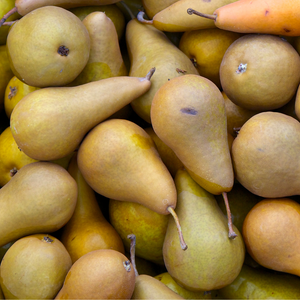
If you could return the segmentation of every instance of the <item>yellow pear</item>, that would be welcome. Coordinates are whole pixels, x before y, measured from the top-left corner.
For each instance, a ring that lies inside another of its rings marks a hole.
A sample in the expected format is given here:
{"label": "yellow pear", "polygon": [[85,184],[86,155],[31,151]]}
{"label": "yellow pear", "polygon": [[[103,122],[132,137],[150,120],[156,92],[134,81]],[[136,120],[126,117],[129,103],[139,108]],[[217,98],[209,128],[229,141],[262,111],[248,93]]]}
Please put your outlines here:
{"label": "yellow pear", "polygon": [[155,14],[166,8],[172,4],[178,1],[179,0],[142,0],[142,4],[148,17],[151,18],[153,18]]}
{"label": "yellow pear", "polygon": [[121,237],[111,224],[106,220],[97,202],[95,194],[91,187],[87,184],[78,168],[77,161],[77,152],[73,156],[69,166],[68,171],[76,181],[78,188],[78,196],[75,210],[71,218],[61,231],[60,239],[70,254],[73,263],[83,255],[91,251],[99,249],[113,249],[124,254],[125,252],[123,243]]}
{"label": "yellow pear", "polygon": [[129,76],[139,76],[145,73],[146,70],[155,66],[156,70],[155,75],[152,80],[152,85],[148,92],[141,96],[131,102],[132,107],[137,114],[148,123],[151,123],[150,114],[151,104],[154,96],[159,87],[166,83],[169,79],[187,74],[198,74],[197,70],[187,56],[171,42],[169,38],[161,31],[150,25],[140,23],[137,19],[129,21],[126,28],[126,40],[128,53],[130,61],[130,65]]}
{"label": "yellow pear", "polygon": [[118,251],[110,249],[100,249],[87,253],[78,259],[71,267],[67,275],[63,286],[55,298],[56,299],[131,299],[135,285],[135,273],[131,263],[126,256]]}
{"label": "yellow pear", "polygon": [[299,252],[300,238],[299,228],[300,224],[300,204],[294,200],[287,198],[273,198],[260,200],[248,213],[243,223],[243,235],[246,247],[248,252],[254,260],[264,267],[275,270],[300,276],[300,256]]}
{"label": "yellow pear", "polygon": [[84,84],[89,82],[111,77],[128,75],[120,49],[117,32],[113,22],[104,12],[97,11],[89,14],[84,18],[82,22],[89,32],[90,40],[90,49],[89,60],[82,71],[70,85],[73,86]]}
{"label": "yellow pear", "polygon": [[47,234],[34,234],[19,239],[8,249],[1,263],[0,282],[4,295],[6,299],[53,299],[61,288],[68,272],[72,265],[71,257],[62,243],[56,238]]}
{"label": "yellow pear", "polygon": [[77,198],[77,186],[76,182],[68,172],[62,167],[56,164],[48,162],[33,162],[22,167],[12,178],[7,184],[0,189],[0,202],[1,206],[0,217],[0,224],[1,228],[0,237],[0,247],[21,237],[31,234],[49,232],[53,232],[63,227],[71,217],[75,209]]}
{"label": "yellow pear", "polygon": [[16,106],[13,111],[10,120],[10,124],[14,138],[19,147],[31,158],[42,160],[52,160],[64,157],[72,152],[76,150],[83,138],[90,129],[116,112],[147,91],[148,91],[151,85],[150,79],[155,69],[151,69],[145,77],[137,78],[139,77],[120,76],[108,78],[73,87],[52,87],[40,89],[33,92],[24,97]]}

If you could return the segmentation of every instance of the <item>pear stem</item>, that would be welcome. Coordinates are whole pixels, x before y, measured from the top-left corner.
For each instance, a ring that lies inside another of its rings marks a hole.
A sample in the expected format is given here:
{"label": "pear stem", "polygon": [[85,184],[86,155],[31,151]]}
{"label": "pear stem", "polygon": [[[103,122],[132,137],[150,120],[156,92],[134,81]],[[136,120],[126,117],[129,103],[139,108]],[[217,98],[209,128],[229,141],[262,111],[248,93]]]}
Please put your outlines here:
{"label": "pear stem", "polygon": [[127,235],[127,238],[131,240],[130,245],[130,257],[131,263],[133,267],[136,277],[139,276],[136,266],[135,259],[135,252],[136,240],[136,236],[134,234],[131,234]]}
{"label": "pear stem", "polygon": [[181,228],[181,225],[180,225],[178,217],[174,209],[170,206],[167,209],[169,212],[173,217],[175,221],[177,228],[179,236],[180,244],[182,249],[185,250],[188,248],[188,247],[184,240]]}
{"label": "pear stem", "polygon": [[14,21],[6,22],[5,22],[1,25],[5,26],[10,26],[14,24],[17,20]]}
{"label": "pear stem", "polygon": [[216,21],[217,17],[217,15],[211,14],[205,14],[197,11],[191,8],[189,8],[188,7],[187,12],[190,15],[195,14],[195,15],[203,17]]}
{"label": "pear stem", "polygon": [[153,24],[153,20],[148,20],[144,19],[144,17],[145,13],[142,11],[140,11],[137,15],[137,20],[142,23],[149,24]]}
{"label": "pear stem", "polygon": [[148,80],[150,80],[156,69],[154,66],[147,74],[145,78]]}
{"label": "pear stem", "polygon": [[17,8],[16,6],[13,8],[4,15],[0,21],[0,27],[2,26],[7,19],[8,18],[13,14],[17,12]]}
{"label": "pear stem", "polygon": [[228,197],[226,192],[223,192],[222,195],[224,200],[227,213],[228,223],[229,233],[228,235],[230,239],[233,239],[237,237],[237,234],[234,232],[233,227],[231,213],[229,205]]}
{"label": "pear stem", "polygon": [[128,13],[131,19],[135,19],[135,17],[133,13],[126,3],[123,1],[119,1],[118,5],[119,4],[122,5]]}

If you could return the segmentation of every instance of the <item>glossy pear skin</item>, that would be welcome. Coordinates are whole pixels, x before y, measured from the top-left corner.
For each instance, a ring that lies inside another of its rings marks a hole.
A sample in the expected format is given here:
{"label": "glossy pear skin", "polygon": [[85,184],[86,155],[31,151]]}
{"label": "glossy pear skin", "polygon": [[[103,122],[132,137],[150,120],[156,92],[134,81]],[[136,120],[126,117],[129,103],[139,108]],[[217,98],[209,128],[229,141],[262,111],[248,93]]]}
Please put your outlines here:
{"label": "glossy pear skin", "polygon": [[62,287],[66,275],[72,265],[71,257],[62,243],[56,238],[47,234],[34,234],[19,239],[10,247],[1,263],[0,279],[1,287],[7,299],[53,299]]}
{"label": "glossy pear skin", "polygon": [[88,184],[98,193],[108,198],[123,201],[136,202],[145,206],[161,214],[169,214],[167,207],[170,206],[174,208],[176,206],[177,196],[174,181],[171,175],[161,159],[150,136],[138,125],[128,120],[116,119],[111,119],[103,122],[92,129],[84,139],[79,148],[78,153],[78,166]]}
{"label": "glossy pear skin", "polygon": [[135,275],[133,267],[127,257],[123,254],[117,251],[110,249],[101,249],[92,251],[79,258],[72,266],[67,275],[63,287],[55,298],[56,299],[130,299],[134,290],[135,282]]}
{"label": "glossy pear skin", "polygon": [[237,278],[232,283],[218,291],[221,299],[225,298],[226,299],[300,299],[300,292],[299,288],[300,284],[300,278],[296,276],[284,273],[276,272],[271,272],[263,268],[253,268],[244,264]]}
{"label": "glossy pear skin", "polygon": [[245,219],[243,225],[243,235],[247,250],[253,259],[261,265],[267,268],[300,276],[300,255],[298,250],[300,245],[300,235],[299,231],[300,221],[300,204],[292,199],[286,198],[279,198],[275,199],[263,199],[250,210]]}
{"label": "glossy pear skin", "polygon": [[209,291],[221,288],[231,283],[239,273],[244,262],[245,248],[241,235],[234,225],[234,231],[238,234],[235,239],[228,239],[228,221],[226,217],[220,209],[213,195],[209,193],[198,185],[191,177],[186,170],[179,170],[176,175],[175,182],[178,194],[178,202],[175,210],[181,223],[182,231],[185,241],[188,246],[187,250],[182,251],[176,239],[177,230],[170,220],[170,218],[163,247],[163,253],[166,268],[168,272],[177,283],[188,290],[197,291]]}
{"label": "glossy pear skin", "polygon": [[71,218],[63,228],[60,238],[71,256],[73,263],[83,255],[91,251],[99,249],[113,249],[124,254],[125,252],[123,243],[121,237],[111,224],[105,218],[97,202],[95,194],[91,187],[87,184],[78,168],[77,159],[77,153],[74,154],[67,170],[76,181],[78,188],[78,196],[75,210]]}
{"label": "glossy pear skin", "polygon": [[56,164],[48,162],[34,162],[22,167],[14,176],[0,191],[0,201],[1,205],[0,218],[0,224],[1,228],[0,237],[0,246],[4,245],[26,235],[44,232],[52,232],[56,231],[66,224],[73,214],[77,200],[77,186],[76,182],[64,168]]}
{"label": "glossy pear skin", "polygon": [[300,190],[298,183],[300,179],[299,171],[300,169],[300,163],[298,159],[298,155],[300,150],[300,125],[299,121],[292,117],[282,113],[269,111],[259,113],[250,118],[242,127],[239,132],[232,145],[232,157],[236,178],[241,184],[251,192],[259,196],[266,198],[272,198],[287,197],[299,194]]}
{"label": "glossy pear skin", "polygon": [[161,140],[172,149],[190,174],[197,183],[211,193],[215,195],[230,191],[233,185],[233,171],[228,142],[226,117],[224,100],[220,91],[211,81],[198,75],[185,74],[186,75],[172,79],[163,85],[154,96],[151,108],[151,118],[154,131]]}
{"label": "glossy pear skin", "polygon": [[56,87],[40,89],[29,94],[22,99],[16,106],[11,115],[10,123],[13,135],[18,145],[29,157],[40,160],[51,160],[61,158],[69,154],[75,150],[87,132],[96,125],[129,103],[134,99],[146,92],[151,86],[150,79],[125,76],[119,76],[88,83],[80,86],[70,87]]}

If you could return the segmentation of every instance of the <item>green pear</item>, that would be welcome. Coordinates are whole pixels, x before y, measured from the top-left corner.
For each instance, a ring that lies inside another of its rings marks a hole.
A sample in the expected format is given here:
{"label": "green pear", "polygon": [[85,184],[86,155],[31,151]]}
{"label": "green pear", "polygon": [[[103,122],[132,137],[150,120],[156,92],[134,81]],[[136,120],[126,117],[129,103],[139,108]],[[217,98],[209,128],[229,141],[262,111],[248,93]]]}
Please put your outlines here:
{"label": "green pear", "polygon": [[33,92],[24,97],[15,107],[11,115],[10,124],[14,138],[20,149],[30,157],[40,160],[52,160],[62,158],[76,150],[83,138],[90,129],[116,112],[147,91],[151,85],[150,79],[155,69],[152,69],[145,77],[141,78],[125,76],[120,76],[108,78],[73,87],[52,87],[40,89]]}
{"label": "green pear", "polygon": [[153,77],[151,89],[146,93],[140,97],[134,100],[131,104],[135,112],[142,118],[149,123],[151,123],[150,112],[152,100],[159,87],[166,83],[169,79],[187,74],[198,74],[198,71],[188,57],[177,47],[171,42],[163,32],[150,25],[140,23],[137,19],[129,21],[126,28],[126,40],[128,53],[130,61],[130,65],[129,76],[141,76],[138,74],[142,74],[148,69],[155,66],[157,70],[155,76]]}
{"label": "green pear", "polygon": [[223,299],[294,299],[300,299],[300,278],[294,275],[273,271],[263,268],[257,269],[243,264],[241,271],[235,280],[230,284],[218,291],[219,296]]}
{"label": "green pear", "polygon": [[109,219],[114,228],[115,228],[121,237],[127,252],[130,248],[130,242],[127,237],[129,233],[134,233],[136,237],[137,243],[135,250],[137,256],[148,260],[160,265],[164,265],[163,258],[162,249],[168,222],[168,215],[160,214],[138,203],[126,201],[121,201],[110,199],[109,204]]}
{"label": "green pear", "polygon": [[197,184],[192,178],[186,170],[179,170],[176,175],[175,180],[178,196],[178,202],[175,210],[181,222],[182,232],[188,247],[186,251],[178,251],[178,240],[173,238],[177,229],[169,222],[163,246],[163,252],[166,269],[175,281],[181,286],[192,291],[209,291],[219,289],[231,283],[238,275],[244,262],[245,252],[245,246],[242,238],[235,226],[234,229],[238,234],[235,239],[229,239],[227,233],[227,219],[219,207],[213,195],[209,193]]}
{"label": "green pear", "polygon": [[116,29],[111,19],[107,17],[104,12],[97,11],[91,13],[84,18],[82,22],[89,32],[90,38],[90,53],[88,62],[82,71],[70,85],[73,86],[84,84],[89,82],[111,77],[128,75],[128,72],[125,66],[122,55],[120,50],[119,41]]}
{"label": "green pear", "polygon": [[67,84],[74,80],[79,73],[83,70],[89,58],[90,46],[90,40],[88,31],[82,23],[80,19],[66,9],[54,6],[44,6],[33,11],[27,14],[14,24],[8,34],[6,43],[11,67],[15,75],[22,81],[31,86],[39,87],[56,86],[62,86]]}
{"label": "green pear", "polygon": [[300,125],[299,121],[290,116],[277,112],[268,111],[259,113],[250,118],[242,127],[239,132],[232,145],[232,157],[236,178],[244,187],[254,194],[266,198],[272,198],[287,197],[299,194],[300,190],[298,183],[300,179],[299,171],[300,165],[298,162],[298,154],[300,150]]}

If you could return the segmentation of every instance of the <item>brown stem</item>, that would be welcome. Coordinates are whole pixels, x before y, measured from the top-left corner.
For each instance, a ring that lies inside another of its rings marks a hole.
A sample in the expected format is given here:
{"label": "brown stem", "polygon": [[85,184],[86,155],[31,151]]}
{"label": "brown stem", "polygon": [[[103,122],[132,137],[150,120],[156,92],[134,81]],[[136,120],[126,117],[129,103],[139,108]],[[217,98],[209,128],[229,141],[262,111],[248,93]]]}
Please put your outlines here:
{"label": "brown stem", "polygon": [[151,69],[147,74],[145,78],[148,80],[150,80],[156,69],[155,67]]}
{"label": "brown stem", "polygon": [[195,14],[195,15],[203,17],[216,21],[217,16],[213,14],[205,14],[197,11],[191,8],[189,8],[188,7],[187,12],[189,15]]}
{"label": "brown stem", "polygon": [[0,21],[0,28],[3,24],[7,19],[8,18],[13,14],[17,12],[17,8],[16,6],[13,8],[4,15]]}
{"label": "brown stem", "polygon": [[224,192],[222,194],[224,200],[227,213],[228,223],[229,234],[228,235],[230,239],[233,239],[237,237],[237,234],[234,232],[233,227],[231,215],[231,213],[228,200],[227,194],[228,193]]}
{"label": "brown stem", "polygon": [[132,265],[136,276],[139,276],[136,266],[135,259],[135,252],[136,240],[136,236],[133,234],[129,234],[128,236],[127,234],[127,239],[128,237],[131,241],[130,246],[130,257],[131,263]]}
{"label": "brown stem", "polygon": [[137,20],[142,23],[149,24],[153,24],[153,20],[148,20],[144,19],[145,12],[141,11],[137,14]]}
{"label": "brown stem", "polygon": [[14,22],[15,24],[17,20],[13,21],[5,22],[1,25],[6,26],[10,26],[14,24]]}
{"label": "brown stem", "polygon": [[188,247],[184,240],[182,233],[181,226],[179,222],[178,216],[177,215],[174,209],[170,206],[167,209],[169,212],[173,217],[175,221],[177,228],[179,236],[181,248],[184,250],[186,250]]}

